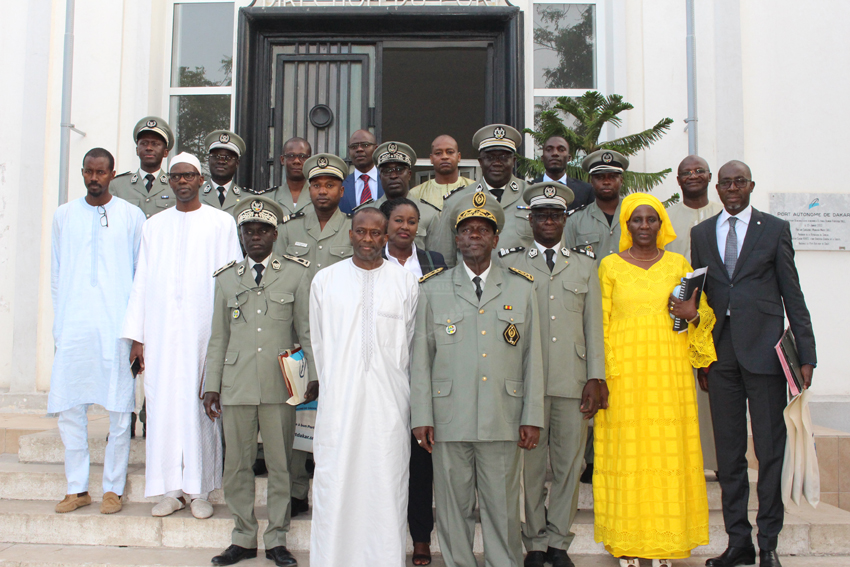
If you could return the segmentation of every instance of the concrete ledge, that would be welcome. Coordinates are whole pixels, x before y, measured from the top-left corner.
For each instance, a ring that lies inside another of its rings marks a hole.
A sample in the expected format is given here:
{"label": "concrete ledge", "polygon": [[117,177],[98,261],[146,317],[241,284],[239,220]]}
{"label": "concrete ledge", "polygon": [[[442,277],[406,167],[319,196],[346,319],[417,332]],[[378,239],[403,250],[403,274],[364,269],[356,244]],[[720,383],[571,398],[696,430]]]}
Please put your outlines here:
{"label": "concrete ledge", "polygon": [[[20,462],[41,463],[64,463],[64,447],[57,429],[45,431],[20,437],[18,455]],[[103,464],[106,442],[106,433],[108,429],[108,417],[105,423],[96,427],[90,421],[89,432],[89,440],[90,460],[91,464]],[[145,439],[138,437],[131,440],[131,449],[129,463],[133,465],[143,465],[145,461]]]}

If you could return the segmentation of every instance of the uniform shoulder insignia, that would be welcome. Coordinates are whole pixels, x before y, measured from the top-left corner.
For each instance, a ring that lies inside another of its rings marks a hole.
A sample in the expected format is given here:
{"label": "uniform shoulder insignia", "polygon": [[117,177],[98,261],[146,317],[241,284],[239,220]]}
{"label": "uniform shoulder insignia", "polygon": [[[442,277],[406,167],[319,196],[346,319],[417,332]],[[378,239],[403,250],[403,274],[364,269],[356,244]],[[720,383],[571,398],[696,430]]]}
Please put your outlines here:
{"label": "uniform shoulder insignia", "polygon": [[432,207],[439,212],[441,212],[442,208],[424,199],[420,199],[419,201],[424,204],[426,204]]}
{"label": "uniform shoulder insignia", "polygon": [[583,254],[593,259],[595,259],[596,258],[595,253],[580,246],[578,246],[571,249],[572,251],[577,252],[581,254]]}
{"label": "uniform shoulder insignia", "polygon": [[131,172],[129,171],[122,173],[115,176],[115,178],[126,176],[131,174]]}
{"label": "uniform shoulder insignia", "polygon": [[293,262],[300,264],[306,268],[310,266],[310,261],[296,256],[288,255],[283,254],[282,257]]}
{"label": "uniform shoulder insignia", "polygon": [[305,214],[303,211],[299,211],[288,215],[284,215],[280,220],[280,224],[284,224],[294,219],[296,219],[305,216]]}
{"label": "uniform shoulder insignia", "polygon": [[217,270],[213,273],[213,277],[216,277],[223,272],[237,263],[236,260],[232,260],[227,264],[223,266]]}
{"label": "uniform shoulder insignia", "polygon": [[510,248],[507,249],[505,248],[500,249],[498,256],[501,258],[506,256],[512,253],[525,251],[525,247],[521,246]]}
{"label": "uniform shoulder insignia", "polygon": [[534,277],[530,274],[521,270],[512,267],[508,267],[509,271],[515,274],[525,278],[529,281],[532,282],[534,281]]}
{"label": "uniform shoulder insignia", "polygon": [[263,194],[275,191],[278,187],[274,187],[263,189],[258,189],[243,187],[241,189],[251,194],[256,195],[263,195]]}
{"label": "uniform shoulder insignia", "polygon": [[442,267],[440,267],[424,275],[419,279],[419,283],[423,283],[424,282],[430,278],[439,274],[446,271],[446,268]]}
{"label": "uniform shoulder insignia", "polygon": [[465,186],[460,186],[453,189],[443,196],[444,201],[445,200],[447,199],[457,192],[465,188]]}
{"label": "uniform shoulder insignia", "polygon": [[584,204],[574,209],[567,212],[568,217],[583,210],[589,206],[587,203]]}

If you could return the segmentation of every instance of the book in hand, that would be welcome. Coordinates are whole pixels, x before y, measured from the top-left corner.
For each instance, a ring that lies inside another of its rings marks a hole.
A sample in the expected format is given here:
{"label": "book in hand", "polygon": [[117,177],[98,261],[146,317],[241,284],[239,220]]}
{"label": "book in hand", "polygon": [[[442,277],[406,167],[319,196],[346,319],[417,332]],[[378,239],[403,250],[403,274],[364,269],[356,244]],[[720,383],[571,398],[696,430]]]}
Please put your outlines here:
{"label": "book in hand", "polygon": [[775,349],[790,389],[792,397],[800,394],[803,390],[804,379],[802,375],[801,366],[794,336],[789,326],[776,345]]}
{"label": "book in hand", "polygon": [[[673,295],[682,301],[688,301],[696,288],[697,291],[695,307],[699,307],[700,300],[706,279],[707,267],[703,267],[687,274],[681,279],[681,283],[674,288]],[[674,319],[673,326],[673,330],[679,333],[684,332],[688,330],[688,324],[687,320],[675,317],[671,312],[670,316]]]}
{"label": "book in hand", "polygon": [[294,406],[303,403],[309,379],[306,359],[303,351],[300,346],[293,349],[281,352],[278,356],[280,366],[284,379],[287,390],[290,396],[286,403]]}

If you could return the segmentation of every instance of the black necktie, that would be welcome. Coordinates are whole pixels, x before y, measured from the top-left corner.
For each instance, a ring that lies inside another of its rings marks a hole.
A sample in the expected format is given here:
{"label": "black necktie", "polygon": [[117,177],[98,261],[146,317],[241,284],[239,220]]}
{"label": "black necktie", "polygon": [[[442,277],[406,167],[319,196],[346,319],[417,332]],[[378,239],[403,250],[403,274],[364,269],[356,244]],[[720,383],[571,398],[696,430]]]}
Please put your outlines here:
{"label": "black necktie", "polygon": [[255,281],[257,285],[259,285],[262,278],[262,273],[264,269],[264,268],[263,264],[259,263],[258,263],[254,265],[254,269],[256,272]]}
{"label": "black necktie", "polygon": [[503,194],[504,190],[503,188],[495,189],[490,188],[490,193],[496,197],[497,201],[501,202],[501,198]]}
{"label": "black necktie", "polygon": [[221,206],[223,206],[223,204],[225,200],[225,190],[223,186],[219,186],[217,190],[219,194],[218,198]]}
{"label": "black necktie", "polygon": [[555,250],[551,249],[546,249],[544,253],[546,257],[546,263],[549,268],[550,272],[552,272],[554,268],[554,260]]}
{"label": "black necktie", "polygon": [[150,192],[153,183],[154,177],[152,174],[148,173],[145,177],[145,185],[147,192]]}
{"label": "black necktie", "polygon": [[475,284],[477,297],[480,301],[483,291],[481,285],[482,280],[479,276],[475,276],[472,281]]}

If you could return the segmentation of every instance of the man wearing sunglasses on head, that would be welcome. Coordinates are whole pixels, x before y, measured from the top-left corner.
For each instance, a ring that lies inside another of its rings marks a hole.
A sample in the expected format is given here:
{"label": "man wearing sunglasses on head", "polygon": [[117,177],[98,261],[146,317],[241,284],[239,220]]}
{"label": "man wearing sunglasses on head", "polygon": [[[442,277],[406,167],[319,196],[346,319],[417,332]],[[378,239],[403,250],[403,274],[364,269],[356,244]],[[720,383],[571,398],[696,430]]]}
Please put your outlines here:
{"label": "man wearing sunglasses on head", "polygon": [[239,187],[234,180],[241,156],[245,153],[246,145],[242,138],[235,133],[225,130],[216,130],[207,135],[204,142],[208,152],[208,165],[211,179],[204,182],[200,190],[202,203],[231,213],[243,197],[242,192],[244,188]]}

